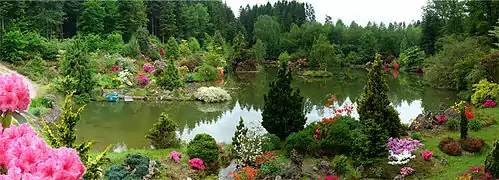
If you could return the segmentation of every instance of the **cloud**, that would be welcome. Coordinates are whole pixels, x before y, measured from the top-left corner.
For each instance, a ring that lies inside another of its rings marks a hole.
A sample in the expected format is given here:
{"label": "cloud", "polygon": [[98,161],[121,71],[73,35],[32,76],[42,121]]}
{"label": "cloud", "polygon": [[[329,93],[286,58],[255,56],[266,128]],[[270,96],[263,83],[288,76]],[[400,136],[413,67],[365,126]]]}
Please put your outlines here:
{"label": "cloud", "polygon": [[[375,0],[377,1],[369,0],[297,0],[300,2],[305,2],[313,5],[315,12],[317,21],[323,23],[326,15],[331,16],[333,20],[342,19],[346,24],[350,24],[351,21],[354,21],[361,25],[366,25],[369,21],[381,22],[387,24],[394,21],[399,22],[405,21],[407,23],[421,19],[422,7],[425,4],[426,0]],[[265,4],[269,1],[272,5],[278,0],[248,0],[244,1],[238,0],[224,0],[231,8],[234,12],[236,16],[238,16],[240,6],[246,6],[248,3],[251,6],[255,4]]]}

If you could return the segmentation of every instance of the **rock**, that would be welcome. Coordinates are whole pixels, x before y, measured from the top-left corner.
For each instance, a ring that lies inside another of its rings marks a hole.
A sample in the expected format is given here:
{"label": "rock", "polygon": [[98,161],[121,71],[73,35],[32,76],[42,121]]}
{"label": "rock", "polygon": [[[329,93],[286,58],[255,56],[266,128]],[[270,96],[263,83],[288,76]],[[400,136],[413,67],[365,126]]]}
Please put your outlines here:
{"label": "rock", "polygon": [[318,168],[314,166],[312,169],[315,171],[316,171],[320,170]]}
{"label": "rock", "polygon": [[415,120],[413,121],[409,127],[409,130],[417,130],[432,129],[433,127],[433,121],[434,121],[432,117],[431,113],[427,113],[426,115],[422,114],[419,114]]}
{"label": "rock", "polygon": [[393,179],[396,180],[404,180],[405,179],[402,175],[398,175]]}
{"label": "rock", "polygon": [[282,180],[282,177],[278,175],[275,177],[275,180]]}
{"label": "rock", "polygon": [[329,170],[330,168],[330,163],[326,161],[321,161],[318,166],[320,167],[318,168],[325,170]]}
{"label": "rock", "polygon": [[444,166],[448,166],[448,163],[443,157],[439,162],[440,165]]}
{"label": "rock", "polygon": [[452,108],[448,108],[448,109],[443,112],[443,113],[447,119],[456,118],[454,119],[459,119],[459,113],[453,109]]}
{"label": "rock", "polygon": [[227,175],[230,171],[234,172],[237,168],[237,163],[235,161],[231,161],[231,163],[225,168],[221,168],[218,175],[218,179],[221,180],[232,180],[233,178]]}

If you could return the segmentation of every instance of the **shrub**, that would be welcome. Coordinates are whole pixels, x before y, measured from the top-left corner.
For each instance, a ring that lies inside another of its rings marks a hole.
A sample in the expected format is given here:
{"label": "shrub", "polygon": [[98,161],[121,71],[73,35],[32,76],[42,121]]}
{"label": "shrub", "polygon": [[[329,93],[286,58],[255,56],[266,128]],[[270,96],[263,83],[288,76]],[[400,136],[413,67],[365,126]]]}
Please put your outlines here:
{"label": "shrub", "polygon": [[284,63],[286,63],[291,60],[291,56],[286,52],[284,52],[280,54],[278,58],[279,60],[279,62]]}
{"label": "shrub", "polygon": [[239,63],[238,64],[236,68],[236,71],[255,71],[259,70],[257,68],[259,64],[256,60],[245,60],[247,61],[243,61]]}
{"label": "shrub", "polygon": [[317,145],[315,141],[312,136],[312,134],[316,131],[314,130],[318,128],[316,123],[311,123],[313,124],[308,125],[304,130],[290,134],[286,139],[286,141],[285,146],[288,153],[292,151],[293,149],[297,151],[298,153],[303,154],[307,154],[307,153],[312,151],[317,148]]}
{"label": "shrub", "polygon": [[194,168],[200,170],[204,170],[205,168],[203,164],[203,160],[198,158],[194,158],[188,161],[192,168]]}
{"label": "shrub", "polygon": [[180,51],[179,50],[179,46],[177,42],[174,37],[170,37],[166,45],[166,51],[165,53],[166,57],[173,57],[172,61],[174,61],[179,58]]}
{"label": "shrub", "polygon": [[219,76],[218,77],[218,72],[217,68],[214,67],[207,64],[203,64],[203,65],[196,67],[195,72],[197,72],[200,74],[201,78],[202,81],[206,81],[213,80],[217,79]]}
{"label": "shrub", "polygon": [[28,40],[26,36],[19,30],[12,30],[7,32],[6,32],[2,39],[1,48],[0,47],[1,53],[1,59],[5,61],[13,62],[20,61],[26,58],[27,53],[28,49],[26,49],[26,46],[28,46]]}
{"label": "shrub", "polygon": [[152,64],[148,63],[147,63],[143,65],[142,68],[143,71],[149,74],[150,72],[151,74],[154,70],[154,66]]}
{"label": "shrub", "polygon": [[344,155],[338,155],[334,157],[332,164],[335,171],[336,172],[343,175],[347,172],[349,168],[348,161],[348,157]]}
{"label": "shrub", "polygon": [[475,119],[473,119],[469,121],[469,129],[474,130],[472,131],[477,131],[481,129],[483,125],[483,122],[481,120]]}
{"label": "shrub", "polygon": [[493,177],[499,177],[499,141],[497,140],[496,140],[493,145],[492,149],[489,151],[485,161],[485,171],[490,173]]}
{"label": "shrub", "polygon": [[188,69],[192,71],[196,69],[200,64],[201,63],[197,60],[189,57],[187,58],[183,58],[179,63],[180,66],[184,66],[188,67]]}
{"label": "shrub", "polygon": [[163,89],[169,90],[171,91],[178,88],[184,87],[184,83],[180,80],[180,76],[178,71],[173,61],[173,57],[171,57],[170,56],[169,63],[166,68],[166,70],[161,73],[157,80],[157,84]]}
{"label": "shrub", "polygon": [[460,123],[457,119],[453,118],[448,119],[450,120],[445,121],[443,125],[449,129],[450,130],[457,130],[459,126],[459,122]]}
{"label": "shrub", "polygon": [[492,108],[496,107],[497,104],[493,101],[495,100],[489,99],[485,101],[483,105],[483,108]]}
{"label": "shrub", "polygon": [[242,141],[242,140],[240,141],[241,138],[239,137],[244,137],[247,135],[248,129],[245,127],[243,118],[241,116],[239,122],[240,123],[236,126],[236,130],[233,137],[232,138],[232,146],[234,151],[233,153],[235,154],[238,148],[239,149],[240,149],[243,142]]}
{"label": "shrub", "polygon": [[281,144],[280,143],[280,138],[277,136],[273,134],[268,133],[264,135],[263,136],[263,150],[264,152],[276,150],[280,149]]}
{"label": "shrub", "polygon": [[424,146],[424,144],[421,144],[418,140],[414,140],[410,138],[401,139],[395,138],[390,137],[387,145],[387,149],[395,154],[399,154],[405,151],[412,153],[418,150],[420,146]]}
{"label": "shrub", "polygon": [[139,73],[136,77],[136,81],[137,80],[139,85],[143,87],[147,85],[149,82],[149,77],[145,76],[147,75],[143,73]]}
{"label": "shrub", "polygon": [[427,149],[425,150],[421,153],[421,154],[424,160],[427,161],[431,160],[431,157],[432,159],[434,153],[430,151]]}
{"label": "shrub", "polygon": [[409,167],[403,167],[402,169],[401,167],[400,174],[404,177],[406,177],[412,175],[414,171],[414,169]]}
{"label": "shrub", "polygon": [[456,142],[452,137],[446,136],[442,138],[439,144],[439,148],[442,149],[446,146],[445,145],[455,142]]}
{"label": "shrub", "polygon": [[169,118],[167,114],[163,112],[160,116],[159,119],[147,133],[145,137],[150,140],[152,146],[153,146],[157,149],[164,149],[178,146],[180,143],[180,138],[177,137],[176,132],[178,126],[174,121]]}
{"label": "shrub", "polygon": [[321,149],[322,153],[343,154],[348,154],[352,152],[353,146],[353,141],[356,137],[353,136],[355,131],[358,124],[357,120],[354,119],[348,116],[342,116],[333,123],[328,123],[323,126],[322,136],[318,144]]}
{"label": "shrub", "polygon": [[481,138],[475,138],[469,137],[465,139],[461,139],[460,141],[462,148],[466,151],[474,153],[475,152],[479,152],[482,148],[485,143],[485,141]]}
{"label": "shrub", "polygon": [[423,65],[425,57],[425,55],[424,51],[415,46],[405,50],[400,54],[399,59],[401,67],[405,70],[410,71],[416,71],[417,68]]}
{"label": "shrub", "polygon": [[244,127],[242,117],[237,128],[237,130],[233,138],[235,141],[233,152],[234,156],[237,157],[237,163],[241,165],[255,165],[258,156],[263,154],[263,145],[262,147],[263,137],[259,133],[263,131],[263,128],[254,125],[252,129],[247,129]]}
{"label": "shrub", "polygon": [[53,101],[51,99],[45,98],[41,98],[37,97],[39,98],[32,98],[30,104],[29,103],[29,108],[42,107],[48,108],[52,108],[53,106]]}
{"label": "shrub", "polygon": [[471,96],[471,100],[473,104],[479,106],[483,102],[490,98],[495,98],[499,91],[499,86],[495,83],[488,82],[487,79],[482,79],[478,84],[474,84],[473,87],[474,94]]}
{"label": "shrub", "polygon": [[455,156],[461,155],[462,151],[461,145],[455,140],[452,138],[448,136],[446,137],[445,137],[440,141],[439,148],[444,152],[447,154]]}
{"label": "shrub", "polygon": [[69,48],[67,52],[63,54],[64,57],[61,63],[60,71],[62,76],[68,76],[72,78],[77,83],[72,86],[70,90],[72,91],[76,91],[75,94],[87,94],[91,93],[94,88],[97,84],[97,80],[94,76],[95,72],[95,65],[90,59],[87,53],[86,48],[81,40],[75,40],[73,44]]}
{"label": "shrub", "polygon": [[419,133],[415,132],[414,131],[411,135],[411,137],[412,139],[421,141],[422,139]]}
{"label": "shrub", "polygon": [[199,158],[208,163],[216,162],[218,160],[219,156],[219,149],[217,144],[215,140],[212,136],[202,133],[204,134],[197,134],[189,143],[187,147],[187,153],[190,158]]}
{"label": "shrub", "polygon": [[492,81],[497,82],[499,79],[499,73],[498,69],[499,61],[499,51],[497,50],[495,50],[480,60],[480,64],[485,68],[488,73],[489,79],[494,80]]}
{"label": "shrub", "polygon": [[306,118],[304,114],[304,102],[299,90],[291,88],[292,74],[288,66],[284,63],[282,63],[281,67],[278,71],[277,79],[269,84],[269,91],[264,96],[264,107],[262,113],[262,125],[269,133],[277,135],[283,141],[289,134],[296,132],[302,129],[306,122]]}
{"label": "shrub", "polygon": [[478,167],[473,166],[463,174],[460,174],[459,178],[455,178],[457,179],[461,179],[484,180],[494,179],[493,178],[489,172],[486,172],[482,166],[476,166]]}
{"label": "shrub", "polygon": [[106,170],[105,175],[108,179],[112,180],[131,179],[150,179],[154,177],[159,173],[159,167],[161,167],[161,163],[159,161],[151,160],[146,156],[139,153],[134,154],[128,154],[124,160],[124,164],[112,166],[110,169]]}
{"label": "shrub", "polygon": [[136,37],[134,36],[132,36],[129,41],[128,44],[126,44],[124,51],[124,55],[131,58],[136,58],[140,56],[141,52],[140,46],[138,41]]}
{"label": "shrub", "polygon": [[35,56],[35,58],[29,61],[28,62],[25,66],[23,70],[26,75],[32,80],[37,81],[42,79],[46,74],[46,68],[45,70],[46,63],[41,57],[37,56]]}
{"label": "shrub", "polygon": [[209,86],[211,87],[202,87],[198,88],[196,92],[194,93],[194,97],[199,100],[209,103],[223,102],[231,99],[230,95],[224,89],[217,87]]}
{"label": "shrub", "polygon": [[332,75],[332,73],[327,71],[306,71],[301,75],[308,77],[331,77]]}
{"label": "shrub", "polygon": [[173,152],[170,152],[170,159],[176,161],[174,162],[179,163],[179,159],[181,158],[181,154],[175,151],[171,151]]}

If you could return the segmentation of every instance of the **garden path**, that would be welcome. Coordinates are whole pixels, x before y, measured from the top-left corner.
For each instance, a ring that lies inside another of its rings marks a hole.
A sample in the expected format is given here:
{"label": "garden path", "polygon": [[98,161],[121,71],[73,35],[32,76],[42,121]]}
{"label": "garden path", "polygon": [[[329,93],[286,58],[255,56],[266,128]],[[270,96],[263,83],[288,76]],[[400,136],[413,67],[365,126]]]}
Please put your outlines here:
{"label": "garden path", "polygon": [[28,78],[20,74],[13,70],[12,70],[1,64],[0,65],[0,76],[7,75],[14,73],[20,76],[24,79],[24,81],[27,85],[29,89],[31,99],[37,96],[38,88],[39,90],[39,85],[38,85]]}

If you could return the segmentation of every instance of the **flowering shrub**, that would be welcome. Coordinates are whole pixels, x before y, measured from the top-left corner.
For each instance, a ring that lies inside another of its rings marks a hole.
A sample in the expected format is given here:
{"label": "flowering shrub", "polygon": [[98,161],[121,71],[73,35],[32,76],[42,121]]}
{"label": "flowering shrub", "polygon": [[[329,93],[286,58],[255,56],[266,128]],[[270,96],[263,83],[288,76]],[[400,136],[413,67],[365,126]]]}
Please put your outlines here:
{"label": "flowering shrub", "polygon": [[493,179],[490,173],[486,172],[482,166],[472,166],[472,167],[463,174],[462,173],[459,177],[459,180],[489,180]]}
{"label": "flowering shrub", "polygon": [[259,170],[255,169],[251,168],[251,167],[246,166],[241,169],[235,172],[229,171],[228,175],[234,177],[234,179],[239,180],[248,180],[255,179],[258,171]]}
{"label": "flowering shrub", "polygon": [[2,148],[0,151],[0,164],[5,165],[8,170],[6,174],[0,175],[0,179],[80,179],[85,172],[85,168],[79,158],[78,154],[74,149],[66,148],[52,149],[41,139],[37,135],[34,129],[27,124],[23,124],[18,127],[14,126],[6,128],[4,132],[0,132],[0,145]]}
{"label": "flowering shrub", "polygon": [[418,140],[414,140],[411,138],[407,138],[403,139],[393,138],[391,136],[387,145],[387,149],[394,153],[395,154],[399,154],[405,151],[407,151],[410,153],[411,153],[418,150],[419,148],[419,146],[425,146]]}
{"label": "flowering shrub", "polygon": [[414,171],[414,169],[409,167],[403,167],[402,169],[401,167],[400,174],[404,177],[406,177],[412,175]]}
{"label": "flowering shrub", "polygon": [[430,151],[427,149],[422,152],[422,156],[424,160],[429,161],[432,157],[434,153]]}
{"label": "flowering shrub", "polygon": [[464,105],[465,107],[466,102],[464,101],[460,101],[459,103],[455,103],[455,105],[450,107],[458,113],[462,112],[461,111],[461,109]]}
{"label": "flowering shrub", "polygon": [[475,118],[474,113],[472,110],[472,107],[471,106],[467,106],[465,109],[465,113],[468,119],[470,120]]}
{"label": "flowering shrub", "polygon": [[152,73],[155,69],[154,65],[150,64],[151,63],[147,63],[142,66],[142,70],[147,73]]}
{"label": "flowering shrub", "polygon": [[199,170],[204,170],[203,160],[202,160],[198,158],[194,158],[190,160],[189,161],[189,165],[190,163],[191,167]]}
{"label": "flowering shrub", "polygon": [[22,77],[15,74],[10,74],[12,75],[0,76],[0,121],[5,128],[9,127],[12,117],[12,113],[16,113],[19,111],[23,111],[27,109],[30,102],[30,98],[29,91],[28,87],[24,83]]}
{"label": "flowering shrub", "polygon": [[406,164],[411,160],[409,159],[413,159],[417,156],[411,154],[411,152],[407,150],[402,151],[401,153],[397,154],[393,153],[391,150],[389,151],[390,155],[388,158],[390,161],[387,163],[391,165],[397,165]]}
{"label": "flowering shrub", "polygon": [[329,117],[324,117],[322,118],[322,122],[320,123],[319,124],[313,135],[313,138],[318,141],[322,140],[322,136],[321,131],[324,131],[328,129],[321,130],[327,124],[332,124],[333,120],[337,120],[340,116],[347,115],[345,116],[350,116],[351,112],[353,111],[354,107],[353,105],[349,105],[347,104],[342,107],[336,105],[337,103],[335,96],[329,95],[328,96],[332,97],[327,99],[328,102],[325,105],[325,107],[328,113],[329,113]]}
{"label": "flowering shrub", "polygon": [[318,180],[333,180],[338,180],[338,177],[336,176],[328,176],[324,177],[323,179],[322,178],[318,178]]}
{"label": "flowering shrub", "polygon": [[136,77],[137,80],[140,86],[146,86],[148,84],[149,80],[149,78],[143,73],[139,73]]}
{"label": "flowering shrub", "polygon": [[230,95],[224,89],[217,87],[200,87],[202,88],[198,88],[194,95],[196,98],[196,99],[209,103],[220,102],[227,101],[231,99]]}
{"label": "flowering shrub", "polygon": [[112,73],[117,72],[122,68],[119,66],[112,66],[111,72],[114,72]]}
{"label": "flowering shrub", "polygon": [[272,161],[276,160],[276,155],[274,153],[270,152],[266,151],[268,152],[266,152],[262,155],[256,157],[256,164],[259,165],[263,165],[271,162]]}
{"label": "flowering shrub", "polygon": [[439,116],[441,117],[437,119],[437,121],[440,125],[441,124],[447,121],[447,118],[443,115],[441,116]]}
{"label": "flowering shrub", "polygon": [[233,138],[233,142],[237,142],[237,144],[233,144],[234,148],[233,147],[235,157],[237,157],[237,163],[243,165],[252,165],[256,164],[257,157],[263,154],[263,136],[260,132],[264,132],[263,127],[259,125],[260,121],[253,121],[250,123],[255,123],[251,126],[251,129],[247,129],[246,127],[242,127],[239,131],[238,130]]}
{"label": "flowering shrub", "polygon": [[162,57],[165,53],[163,48],[161,48],[159,52]]}
{"label": "flowering shrub", "polygon": [[179,163],[179,159],[181,158],[181,154],[175,151],[172,151],[170,154],[170,158],[176,162],[177,163]]}
{"label": "flowering shrub", "polygon": [[487,99],[483,105],[483,108],[493,108],[497,105],[496,104],[493,100],[489,99],[488,100]]}
{"label": "flowering shrub", "polygon": [[120,72],[119,72],[118,76],[122,82],[124,84],[128,84],[126,85],[132,86],[133,84],[131,82],[129,77],[133,75],[127,70],[129,69],[126,69],[124,70]]}

